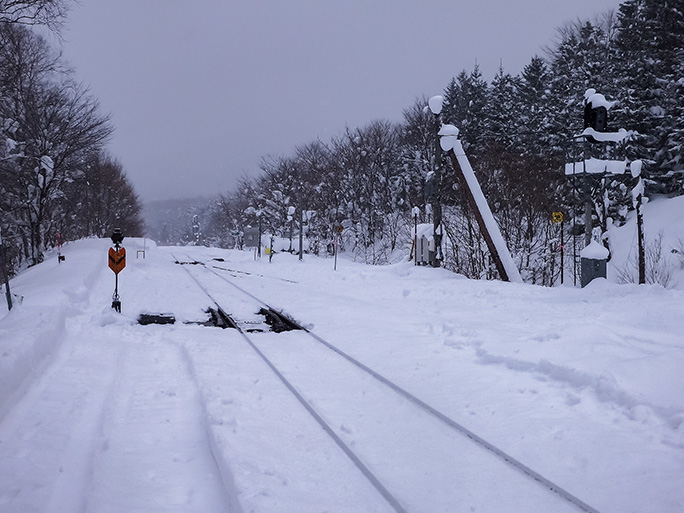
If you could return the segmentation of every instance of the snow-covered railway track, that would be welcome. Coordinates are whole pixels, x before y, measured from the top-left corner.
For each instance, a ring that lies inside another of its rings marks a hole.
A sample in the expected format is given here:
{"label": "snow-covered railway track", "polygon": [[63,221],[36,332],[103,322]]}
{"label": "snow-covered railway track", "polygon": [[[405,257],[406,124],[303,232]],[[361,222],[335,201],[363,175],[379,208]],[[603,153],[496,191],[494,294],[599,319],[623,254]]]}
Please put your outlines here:
{"label": "snow-covered railway track", "polygon": [[[300,331],[273,338],[260,336],[242,328],[239,322],[233,323],[246,342],[391,506],[396,512],[445,510],[450,506],[465,511],[468,503],[485,511],[509,510],[504,504],[514,501],[517,511],[534,510],[599,512],[574,494],[553,482],[363,363],[294,321],[281,316]],[[278,311],[216,270],[203,266],[196,271],[184,266],[191,277],[224,315],[230,318],[238,304],[243,317],[247,311]],[[475,489],[461,489],[459,483],[471,482],[475,473],[481,476],[482,484]],[[231,285],[230,294],[222,284]],[[340,356],[348,365],[340,366]]]}

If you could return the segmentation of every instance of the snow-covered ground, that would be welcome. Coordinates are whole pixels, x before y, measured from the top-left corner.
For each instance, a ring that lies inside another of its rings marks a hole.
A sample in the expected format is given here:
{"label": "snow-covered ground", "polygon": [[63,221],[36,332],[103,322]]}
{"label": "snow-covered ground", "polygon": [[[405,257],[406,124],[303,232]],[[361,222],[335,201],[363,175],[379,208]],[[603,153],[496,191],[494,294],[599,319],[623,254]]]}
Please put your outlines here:
{"label": "snow-covered ground", "polygon": [[[628,225],[611,233],[615,253],[607,280],[597,280],[584,289],[467,280],[449,272],[402,263],[374,268],[340,259],[334,272],[332,259],[282,254],[255,260],[253,253],[197,247],[164,248],[147,241],[145,258],[135,258],[144,241],[125,239],[129,265],[119,276],[123,314],[110,309],[115,277],[105,264],[109,240],[85,240],[65,246],[63,264],[54,255],[12,280],[12,291],[25,299],[9,313],[0,308],[0,513],[59,512],[382,512],[394,510],[236,332],[180,322],[204,320],[210,302],[186,271],[200,277],[218,300],[230,301],[230,287],[198,265],[176,265],[175,260],[200,261],[275,307],[280,307],[315,333],[603,513],[676,513],[684,511],[684,286],[675,250],[684,231],[684,198],[649,203],[645,210],[647,237],[662,229],[672,268],[671,288],[614,284],[615,269],[628,260],[635,227]],[[255,334],[255,342],[409,512],[480,512],[579,511],[528,479],[489,465],[490,456],[462,436],[433,425],[376,382],[298,332]],[[139,326],[134,319],[144,311],[173,313],[179,322],[171,326]]]}

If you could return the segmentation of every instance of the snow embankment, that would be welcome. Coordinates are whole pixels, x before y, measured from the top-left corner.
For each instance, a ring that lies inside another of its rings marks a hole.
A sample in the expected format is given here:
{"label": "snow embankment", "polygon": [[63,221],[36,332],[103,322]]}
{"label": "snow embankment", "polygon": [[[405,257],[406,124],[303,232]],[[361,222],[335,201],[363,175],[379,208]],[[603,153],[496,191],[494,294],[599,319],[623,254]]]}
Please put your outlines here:
{"label": "snow embankment", "polygon": [[0,419],[4,415],[53,360],[63,341],[67,318],[75,311],[74,306],[88,302],[91,289],[102,271],[107,245],[105,240],[85,240],[65,246],[62,251],[70,265],[58,263],[57,258],[49,258],[42,264],[23,273],[12,281],[12,292],[16,297],[12,311],[7,313],[3,295],[1,315],[5,316],[0,326],[0,338],[3,342],[0,354]]}
{"label": "snow embankment", "polygon": [[[3,342],[0,354],[0,419],[20,399],[29,387],[53,359],[59,345],[63,339],[65,324],[65,308],[42,309],[40,312],[21,306],[14,309],[12,313],[5,318],[3,323],[0,327],[0,338]],[[9,335],[22,331],[24,337],[18,338]]]}

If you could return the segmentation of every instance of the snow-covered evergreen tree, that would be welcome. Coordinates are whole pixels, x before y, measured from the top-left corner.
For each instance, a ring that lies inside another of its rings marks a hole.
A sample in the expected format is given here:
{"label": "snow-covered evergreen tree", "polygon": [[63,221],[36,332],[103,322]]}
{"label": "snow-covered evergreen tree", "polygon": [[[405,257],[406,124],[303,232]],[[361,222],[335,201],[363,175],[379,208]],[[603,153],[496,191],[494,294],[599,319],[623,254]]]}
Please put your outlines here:
{"label": "snow-covered evergreen tree", "polygon": [[621,104],[616,111],[621,122],[637,131],[640,135],[628,144],[628,157],[643,159],[646,163],[644,174],[648,189],[659,192],[680,194],[684,185],[683,136],[684,111],[682,97],[683,88],[682,71],[684,52],[684,2],[680,0],[629,0],[621,4],[618,15],[618,33],[615,48],[616,65]]}

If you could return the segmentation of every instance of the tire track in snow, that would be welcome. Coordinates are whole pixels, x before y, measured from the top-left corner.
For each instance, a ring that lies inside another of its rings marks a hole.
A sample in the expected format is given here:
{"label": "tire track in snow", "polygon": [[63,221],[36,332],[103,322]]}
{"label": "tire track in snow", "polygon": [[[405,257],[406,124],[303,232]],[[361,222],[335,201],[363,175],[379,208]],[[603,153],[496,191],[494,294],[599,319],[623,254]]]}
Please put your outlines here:
{"label": "tire track in snow", "polygon": [[76,343],[68,339],[63,345],[53,364],[39,377],[21,400],[0,424],[0,511],[42,512],[61,511],[78,512],[83,511],[91,465],[92,451],[107,392],[112,383],[118,351],[116,346],[93,346],[86,341]]}
{"label": "tire track in snow", "polygon": [[126,356],[122,362],[105,413],[93,468],[92,489],[88,502],[88,510],[104,513],[126,511],[204,513],[234,512],[227,506],[231,501],[222,480],[211,449],[198,390],[180,348],[174,344],[159,341],[153,330],[132,326],[117,342],[126,346]]}
{"label": "tire track in snow", "polygon": [[199,385],[206,413],[206,419],[217,461],[230,481],[227,487],[235,486],[235,497],[243,511],[271,513],[318,513],[325,511],[340,513],[387,513],[395,511],[360,473],[262,361],[234,330],[219,331],[205,328],[194,328],[208,333],[183,342],[192,371]]}
{"label": "tire track in snow", "polygon": [[226,461],[220,449],[216,431],[210,426],[210,417],[211,415],[207,406],[207,401],[202,391],[195,362],[189,353],[187,348],[184,344],[181,348],[181,353],[197,394],[198,400],[198,404],[201,409],[201,413],[198,418],[202,418],[202,425],[207,437],[210,451],[215,465],[220,475],[226,495],[226,501],[229,507],[230,513],[242,513],[243,509],[238,499],[238,492],[230,466]]}
{"label": "tire track in snow", "polygon": [[67,329],[66,338],[52,365],[36,380],[24,396],[0,423],[0,511],[28,513],[133,512],[158,513],[174,511],[205,513],[228,512],[226,494],[210,449],[196,387],[177,346],[139,336],[142,328],[119,323],[93,331],[86,329]]}

